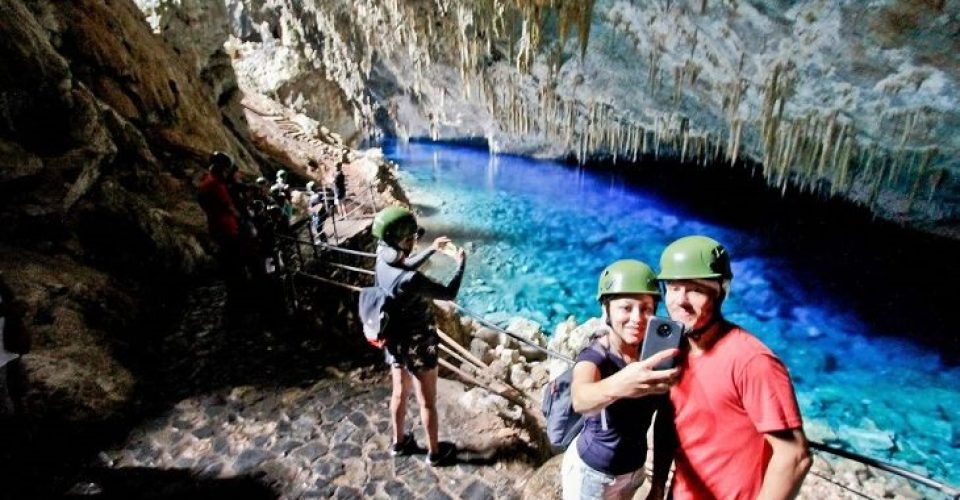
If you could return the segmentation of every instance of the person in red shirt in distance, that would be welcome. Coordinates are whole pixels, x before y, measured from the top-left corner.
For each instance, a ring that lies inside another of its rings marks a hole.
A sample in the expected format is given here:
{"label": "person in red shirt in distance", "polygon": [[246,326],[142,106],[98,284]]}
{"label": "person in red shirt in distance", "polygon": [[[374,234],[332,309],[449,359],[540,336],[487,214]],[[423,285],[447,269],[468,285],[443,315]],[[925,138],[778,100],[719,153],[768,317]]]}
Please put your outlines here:
{"label": "person in red shirt in distance", "polygon": [[671,318],[684,324],[687,330],[686,348],[679,359],[680,381],[670,389],[670,399],[674,409],[678,448],[676,455],[672,497],[676,499],[711,499],[726,500],[783,499],[795,497],[812,463],[792,383],[784,364],[755,336],[724,319],[720,310],[732,277],[729,255],[719,242],[703,236],[690,236],[674,241],[661,255],[659,276],[664,292],[666,308]]}
{"label": "person in red shirt in distance", "polygon": [[206,214],[210,235],[219,247],[219,262],[224,271],[228,288],[236,293],[245,276],[242,244],[239,231],[239,212],[234,204],[228,188],[227,173],[233,165],[233,160],[225,153],[216,150],[211,156],[208,171],[201,180],[198,191],[198,202]]}

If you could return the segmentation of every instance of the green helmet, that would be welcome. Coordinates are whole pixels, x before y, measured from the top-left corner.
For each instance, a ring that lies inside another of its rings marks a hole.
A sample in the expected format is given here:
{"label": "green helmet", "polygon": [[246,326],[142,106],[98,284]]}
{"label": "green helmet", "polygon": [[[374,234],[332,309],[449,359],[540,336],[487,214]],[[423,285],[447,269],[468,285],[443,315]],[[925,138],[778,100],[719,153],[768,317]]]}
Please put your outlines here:
{"label": "green helmet", "polygon": [[602,271],[598,284],[597,300],[602,300],[605,295],[639,294],[660,295],[656,275],[650,266],[638,260],[626,259],[617,261],[611,264]]}
{"label": "green helmet", "polygon": [[315,187],[316,183],[315,181],[310,181],[306,184],[305,188],[307,192],[313,192]]}
{"label": "green helmet", "polygon": [[723,245],[711,238],[704,236],[696,235],[681,238],[668,245],[663,251],[660,261],[660,272],[657,278],[661,280],[702,279],[714,279],[729,280],[733,277],[729,255]]}
{"label": "green helmet", "polygon": [[406,237],[416,233],[418,229],[416,218],[409,210],[395,206],[390,206],[380,211],[375,217],[373,223],[372,232],[373,236],[382,240],[391,246],[395,245],[401,240]]}
{"label": "green helmet", "polygon": [[287,172],[285,169],[281,169],[276,172],[276,179],[279,180],[285,178],[287,174]]}

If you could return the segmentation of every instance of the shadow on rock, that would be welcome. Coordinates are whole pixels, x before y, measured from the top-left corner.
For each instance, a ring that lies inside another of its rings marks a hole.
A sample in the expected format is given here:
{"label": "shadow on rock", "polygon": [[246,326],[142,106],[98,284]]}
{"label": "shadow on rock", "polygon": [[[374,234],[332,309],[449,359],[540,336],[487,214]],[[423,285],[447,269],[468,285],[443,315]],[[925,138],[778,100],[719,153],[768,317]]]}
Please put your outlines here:
{"label": "shadow on rock", "polygon": [[280,495],[255,476],[243,476],[228,478],[213,478],[199,476],[187,470],[174,469],[122,468],[120,469],[95,469],[84,471],[77,482],[60,498],[118,499],[128,500],[139,499],[203,499],[224,498],[250,500],[270,500],[278,498]]}

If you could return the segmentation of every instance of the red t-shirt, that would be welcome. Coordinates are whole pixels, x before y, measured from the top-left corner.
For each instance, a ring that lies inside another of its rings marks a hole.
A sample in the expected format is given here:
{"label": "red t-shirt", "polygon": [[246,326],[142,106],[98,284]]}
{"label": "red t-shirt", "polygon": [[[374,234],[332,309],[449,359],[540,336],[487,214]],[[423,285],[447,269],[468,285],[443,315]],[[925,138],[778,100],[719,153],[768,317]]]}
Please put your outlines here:
{"label": "red t-shirt", "polygon": [[755,499],[759,493],[766,468],[772,453],[763,433],[799,428],[802,422],[789,374],[780,360],[755,337],[741,328],[731,325],[730,330],[707,351],[698,356],[688,356],[680,364],[682,372],[681,381],[670,390],[670,398],[675,410],[675,422],[679,444],[673,490],[675,499]]}
{"label": "red t-shirt", "polygon": [[239,226],[232,200],[225,181],[207,172],[201,180],[198,196],[199,203],[207,215],[209,231],[213,237],[220,239],[237,237]]}

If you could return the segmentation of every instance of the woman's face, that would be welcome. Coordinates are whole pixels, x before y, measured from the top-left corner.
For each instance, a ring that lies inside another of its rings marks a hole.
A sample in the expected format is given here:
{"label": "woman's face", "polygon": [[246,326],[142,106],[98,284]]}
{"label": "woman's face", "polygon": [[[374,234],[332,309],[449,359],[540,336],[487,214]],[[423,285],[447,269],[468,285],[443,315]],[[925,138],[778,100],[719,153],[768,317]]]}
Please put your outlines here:
{"label": "woman's face", "polygon": [[652,295],[638,294],[618,297],[609,300],[608,305],[609,322],[614,332],[628,345],[638,345],[642,342],[649,317],[654,315],[656,307],[656,301]]}

